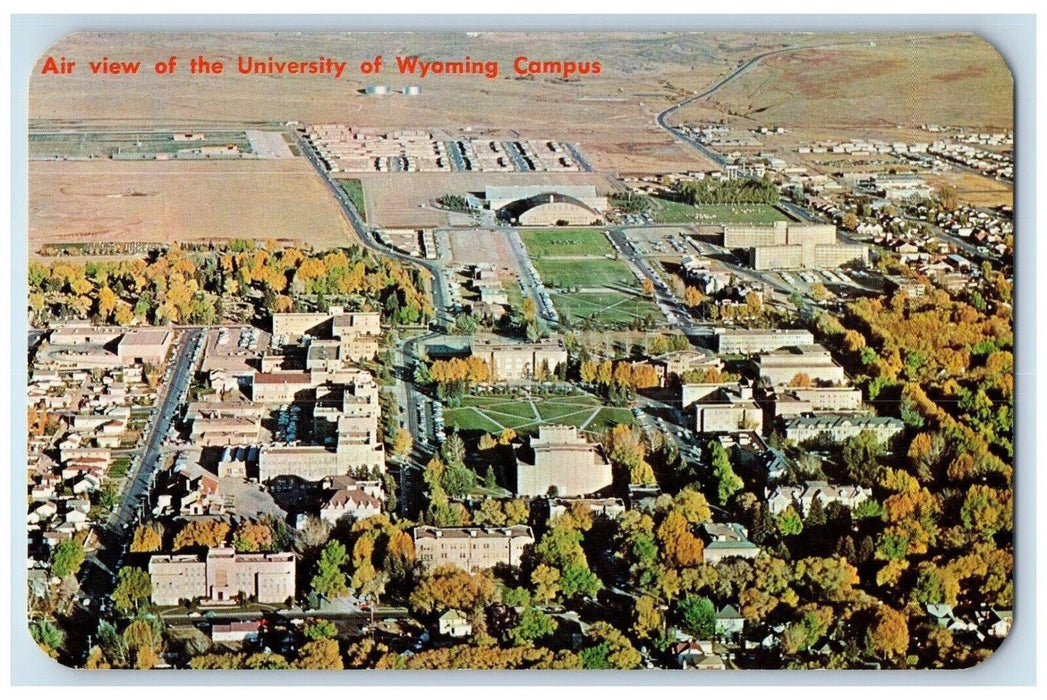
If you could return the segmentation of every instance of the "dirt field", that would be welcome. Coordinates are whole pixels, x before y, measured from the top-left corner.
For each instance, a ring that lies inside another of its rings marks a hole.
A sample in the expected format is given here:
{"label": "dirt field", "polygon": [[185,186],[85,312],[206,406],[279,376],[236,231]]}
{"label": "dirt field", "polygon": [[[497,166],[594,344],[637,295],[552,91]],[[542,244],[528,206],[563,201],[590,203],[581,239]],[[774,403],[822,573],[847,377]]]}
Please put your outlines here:
{"label": "dirt field", "polygon": [[275,238],[303,241],[320,248],[346,245],[356,238],[332,197],[310,166],[302,159],[220,162],[135,162],[101,161],[31,162],[29,166],[29,231],[30,251],[48,243],[106,241],[158,241],[244,238],[255,239]]}
{"label": "dirt field", "polygon": [[486,185],[570,185],[593,184],[599,194],[607,194],[616,187],[608,176],[590,173],[448,173],[347,173],[346,178],[359,179],[363,184],[368,222],[391,228],[431,228],[449,225],[447,212],[431,208],[431,202],[443,194],[462,194],[466,192],[483,192]]}
{"label": "dirt field", "polygon": [[1013,206],[1013,186],[990,178],[967,172],[956,171],[949,173],[927,177],[927,181],[936,187],[947,184],[955,189],[957,193],[957,199],[975,206],[998,206],[1002,205]]}
{"label": "dirt field", "polygon": [[[868,36],[869,41],[845,46],[842,42],[856,42],[856,36],[840,38],[840,45],[769,57],[713,95],[709,102],[700,102],[680,112],[680,119],[704,118],[709,112],[738,114],[740,123],[794,126],[866,126],[935,124],[1013,129],[1013,84],[1007,65],[991,45],[974,35]],[[830,39],[814,35],[810,43],[829,43]]]}
{"label": "dirt field", "polygon": [[513,258],[506,236],[506,232],[494,230],[459,230],[448,232],[454,266],[461,266],[482,263],[489,263],[498,268],[515,269]]}
{"label": "dirt field", "polygon": [[[436,34],[110,34],[82,33],[61,39],[48,53],[79,61],[82,66],[104,54],[113,60],[142,60],[144,69],[137,76],[94,76],[78,68],[71,76],[34,75],[29,104],[30,119],[116,125],[132,123],[277,124],[296,119],[306,123],[342,123],[389,128],[495,129],[523,138],[546,138],[576,142],[594,167],[607,170],[649,172],[713,167],[693,150],[681,145],[654,124],[655,113],[712,83],[745,56],[785,43],[782,35],[648,34]],[[315,61],[320,55],[349,63],[343,77],[246,75],[237,73],[237,56]],[[415,54],[425,60],[498,60],[501,69],[496,80],[476,75],[402,76],[396,68],[395,57]],[[512,69],[515,57],[602,62],[601,75],[563,80],[557,75],[520,77]],[[193,76],[187,72],[189,58],[202,54],[225,63],[226,72],[219,76]],[[371,84],[387,84],[395,91],[409,84],[421,87],[421,95],[362,96],[357,91]],[[363,76],[358,69],[362,60],[383,53],[386,65],[379,77]],[[173,55],[180,57],[182,68],[170,76],[156,76],[151,66]]]}

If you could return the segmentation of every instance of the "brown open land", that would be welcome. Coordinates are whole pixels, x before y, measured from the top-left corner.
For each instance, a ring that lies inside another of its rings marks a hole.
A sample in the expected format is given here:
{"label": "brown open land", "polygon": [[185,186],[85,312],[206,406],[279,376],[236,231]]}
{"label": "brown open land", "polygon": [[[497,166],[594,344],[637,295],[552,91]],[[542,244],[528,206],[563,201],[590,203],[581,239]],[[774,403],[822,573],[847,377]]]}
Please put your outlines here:
{"label": "brown open land", "polygon": [[[210,124],[339,123],[388,128],[496,129],[523,138],[544,138],[576,142],[595,168],[615,171],[658,172],[715,167],[695,151],[679,143],[654,124],[655,113],[709,85],[746,57],[790,42],[785,35],[650,33],[565,34],[539,33],[497,34],[280,34],[112,34],[82,33],[63,38],[48,53],[79,61],[73,75],[35,75],[30,86],[29,117],[53,125]],[[237,56],[313,61],[322,56],[349,63],[342,78],[305,75],[242,75],[237,72]],[[472,59],[499,62],[501,70],[495,80],[479,75],[401,76],[393,59],[398,55],[440,61]],[[513,72],[513,62],[518,55],[541,60],[601,61],[601,74],[563,80],[555,75],[520,77]],[[136,76],[93,76],[86,65],[104,55],[113,60],[142,60],[142,71]],[[200,55],[225,63],[225,73],[217,76],[189,75],[188,59]],[[396,90],[410,84],[421,87],[421,95],[362,96],[358,91],[371,84],[385,84]],[[360,75],[360,62],[381,53],[385,64],[379,77]],[[173,76],[156,76],[152,65],[173,55],[181,61]]]}
{"label": "brown open land", "polygon": [[460,266],[484,263],[489,263],[498,268],[507,268],[514,269],[514,261],[505,231],[482,229],[469,229],[448,232],[454,266]]}
{"label": "brown open land", "polygon": [[392,228],[430,228],[448,225],[448,214],[444,211],[432,208],[431,203],[444,194],[463,194],[467,192],[483,192],[486,185],[594,185],[600,194],[608,194],[617,189],[613,180],[605,175],[593,173],[556,173],[399,172],[395,173],[356,173],[346,174],[347,179],[358,179],[362,182],[368,222]]}
{"label": "brown open land", "polygon": [[958,200],[976,206],[994,207],[1002,205],[1013,206],[1014,192],[1011,184],[973,173],[958,170],[952,172],[926,176],[927,182],[936,187],[947,185],[953,187],[956,191]]}
{"label": "brown open land", "polygon": [[29,163],[29,243],[33,252],[48,243],[190,241],[242,238],[298,241],[322,248],[349,244],[356,236],[315,171],[303,159],[283,160],[183,162],[137,161],[35,161]]}
{"label": "brown open land", "polygon": [[[705,119],[716,113],[737,115],[740,126],[744,123],[801,127],[871,127],[886,125],[917,125],[924,123],[1004,129],[1013,128],[1013,82],[1005,62],[989,43],[974,35],[871,35],[863,43],[843,44],[857,41],[853,34],[837,45],[768,57],[706,100],[680,111],[682,120]],[[814,34],[810,44],[830,42]]]}

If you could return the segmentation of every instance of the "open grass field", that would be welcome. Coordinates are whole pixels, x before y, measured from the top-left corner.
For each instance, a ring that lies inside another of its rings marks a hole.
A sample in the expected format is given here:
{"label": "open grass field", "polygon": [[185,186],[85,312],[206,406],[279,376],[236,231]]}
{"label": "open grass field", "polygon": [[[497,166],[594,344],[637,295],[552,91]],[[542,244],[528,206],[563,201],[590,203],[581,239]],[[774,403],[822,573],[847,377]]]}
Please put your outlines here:
{"label": "open grass field", "polygon": [[787,218],[782,212],[770,205],[753,204],[721,205],[701,205],[695,206],[654,197],[656,205],[654,212],[654,220],[659,223],[735,224],[770,224]]}
{"label": "open grass field", "polygon": [[596,258],[589,260],[536,259],[532,261],[546,287],[557,289],[564,289],[602,287],[626,287],[639,289],[639,284],[629,267],[621,260]]}
{"label": "open grass field", "polygon": [[613,253],[613,248],[602,230],[564,229],[554,230],[534,230],[520,231],[520,235],[531,257],[574,256],[601,256]]}
{"label": "open grass field", "polygon": [[538,397],[525,398],[474,396],[467,396],[460,408],[444,409],[445,423],[462,431],[479,431],[497,433],[507,428],[529,433],[536,432],[540,424],[562,424],[576,426],[587,431],[601,431],[618,423],[633,424],[633,418],[629,409],[604,406],[595,398],[586,394],[577,394],[572,396]]}
{"label": "open grass field", "polygon": [[651,316],[657,320],[660,316],[659,311],[653,303],[646,299],[618,292],[589,293],[584,292],[551,294],[552,301],[562,319],[572,324],[578,324],[588,320],[599,326],[610,326],[614,325],[629,326],[633,321]]}
{"label": "open grass field", "polygon": [[108,131],[63,131],[33,132],[29,134],[29,155],[30,159],[67,158],[81,159],[88,158],[106,158],[116,155],[176,154],[180,151],[189,151],[205,147],[219,147],[233,144],[243,153],[252,153],[251,145],[244,131],[224,131],[198,130],[206,135],[203,140],[189,141],[175,141],[173,132],[145,129],[137,131],[114,130]]}
{"label": "open grass field", "polygon": [[358,212],[365,222],[368,220],[363,193],[363,189],[361,181],[357,179],[348,179],[338,181],[339,186],[343,189]]}
{"label": "open grass field", "polygon": [[29,166],[29,250],[34,251],[48,243],[204,241],[236,238],[294,240],[319,248],[342,247],[358,240],[333,198],[315,172],[303,159],[275,160],[191,161],[30,161]]}

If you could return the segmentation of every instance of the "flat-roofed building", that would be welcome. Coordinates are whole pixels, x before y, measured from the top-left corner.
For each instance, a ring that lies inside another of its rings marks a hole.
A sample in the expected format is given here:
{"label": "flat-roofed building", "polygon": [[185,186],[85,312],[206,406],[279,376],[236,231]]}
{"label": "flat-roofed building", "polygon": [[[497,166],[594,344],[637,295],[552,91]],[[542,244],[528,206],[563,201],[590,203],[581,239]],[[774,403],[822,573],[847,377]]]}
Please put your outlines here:
{"label": "flat-roofed building", "polygon": [[567,362],[567,351],[561,337],[555,336],[532,343],[507,341],[499,339],[484,339],[474,340],[471,344],[471,351],[473,355],[480,357],[487,363],[493,381],[520,381],[532,379],[544,372],[547,378],[551,378],[558,367]]}
{"label": "flat-roofed building", "polygon": [[193,419],[190,439],[194,444],[202,446],[222,446],[257,443],[260,436],[260,420],[256,418],[240,417],[228,417],[202,418]]}
{"label": "flat-roofed building", "polygon": [[730,329],[718,328],[714,330],[716,341],[716,349],[719,354],[752,354],[776,350],[784,347],[812,345],[815,341],[812,333],[804,329]]}
{"label": "flat-roofed building", "polygon": [[48,341],[53,345],[105,345],[120,338],[123,333],[122,329],[115,327],[102,327],[92,326],[88,321],[72,321],[55,325],[48,337]]}
{"label": "flat-roofed building", "polygon": [[262,373],[258,372],[253,375],[252,382],[252,398],[255,403],[291,403],[299,399],[304,399],[316,385],[310,372],[284,372]]}
{"label": "flat-roofed building", "polygon": [[180,601],[206,599],[213,601],[229,601],[241,596],[263,603],[276,604],[295,597],[295,555],[290,552],[268,553],[237,553],[231,548],[210,548],[204,556],[196,554],[175,554],[155,555],[150,558],[148,568],[152,586],[151,602],[158,605],[178,605]]}
{"label": "flat-roofed building", "polygon": [[762,431],[763,423],[763,411],[753,400],[752,388],[745,383],[729,387],[722,387],[694,403],[696,423],[696,432],[701,433],[727,433],[757,431]]}
{"label": "flat-roofed building", "polygon": [[553,495],[567,497],[593,494],[611,485],[613,481],[612,468],[600,445],[588,442],[574,426],[542,425],[539,429],[539,435],[530,439],[529,444],[519,447],[516,452],[516,494],[534,496]]}
{"label": "flat-roofed building", "polygon": [[161,329],[134,329],[123,335],[117,344],[117,353],[122,362],[129,363],[152,364],[158,365],[163,363],[173,340],[173,331]]}
{"label": "flat-roofed building", "polygon": [[846,376],[842,367],[833,360],[829,351],[820,344],[786,347],[760,354],[754,362],[759,376],[765,378],[774,386],[788,385],[799,375],[805,375],[813,383],[836,385],[846,383]]}
{"label": "flat-roofed building", "polygon": [[860,389],[852,387],[812,387],[803,388],[799,387],[789,389],[787,393],[793,394],[798,400],[808,402],[812,410],[840,412],[845,411],[857,411],[862,409],[862,393]]}
{"label": "flat-roofed building", "polygon": [[335,339],[339,341],[341,358],[353,361],[371,360],[377,354],[381,332],[381,315],[377,312],[365,312],[345,313],[341,307],[332,307],[329,313],[283,313],[273,314],[272,324],[273,336],[286,343],[298,343],[307,335],[320,339]]}
{"label": "flat-roofed building", "polygon": [[785,437],[799,444],[810,440],[825,439],[835,442],[841,442],[854,437],[865,431],[871,432],[881,444],[886,444],[904,430],[904,422],[894,417],[841,415],[825,415],[821,416],[800,416],[784,420]]}
{"label": "flat-roofed building", "polygon": [[424,569],[430,570],[443,566],[454,566],[467,571],[489,569],[499,565],[519,566],[525,547],[535,544],[531,527],[518,525],[509,527],[493,528],[474,527],[442,528],[426,526],[413,528],[416,559]]}

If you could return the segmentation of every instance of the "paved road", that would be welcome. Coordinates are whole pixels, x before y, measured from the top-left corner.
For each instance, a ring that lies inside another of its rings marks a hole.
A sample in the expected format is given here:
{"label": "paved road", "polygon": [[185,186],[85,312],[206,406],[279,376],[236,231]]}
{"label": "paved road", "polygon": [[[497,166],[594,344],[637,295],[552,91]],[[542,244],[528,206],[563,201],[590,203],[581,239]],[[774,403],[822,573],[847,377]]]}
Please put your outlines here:
{"label": "paved road", "polygon": [[326,184],[343,210],[363,245],[382,254],[425,269],[429,272],[432,278],[432,285],[435,319],[439,324],[450,325],[453,321],[447,310],[446,294],[442,286],[441,269],[437,263],[416,258],[397,251],[381,243],[375,238],[371,229],[363,220],[348,196],[331,176],[328,170],[310,142],[299,132],[292,130],[291,134],[295,139],[302,153],[313,166]]}
{"label": "paved road", "polygon": [[155,470],[160,461],[160,451],[179,406],[183,402],[192,378],[192,368],[203,330],[183,332],[178,344],[175,361],[169,365],[169,379],[165,382],[163,395],[158,399],[158,406],[148,423],[149,433],[139,458],[133,462],[119,507],[108,520],[107,526],[115,532],[126,524],[134,523],[144,507]]}
{"label": "paved road", "polygon": [[741,65],[715,84],[701,93],[690,97],[660,112],[656,117],[656,123],[673,136],[687,143],[723,167],[726,163],[726,159],[721,155],[705,146],[696,140],[678,131],[669,125],[667,119],[685,105],[708,97],[737,78],[754,65],[770,56],[811,49],[858,43],[867,44],[867,40],[832,44],[793,46],[766,52],[758,55]]}

